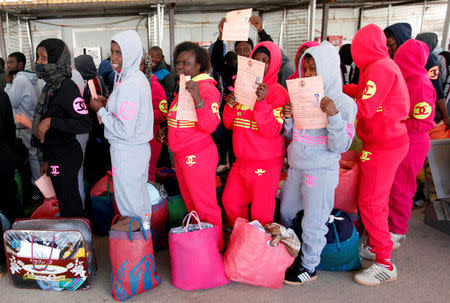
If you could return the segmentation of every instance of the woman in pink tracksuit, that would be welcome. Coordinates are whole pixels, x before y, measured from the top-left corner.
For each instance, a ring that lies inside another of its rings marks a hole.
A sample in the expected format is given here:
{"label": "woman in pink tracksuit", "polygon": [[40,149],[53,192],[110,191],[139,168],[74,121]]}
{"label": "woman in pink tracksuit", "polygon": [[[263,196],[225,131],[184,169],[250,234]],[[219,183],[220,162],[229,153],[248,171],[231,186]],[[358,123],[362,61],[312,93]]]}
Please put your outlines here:
{"label": "woman in pink tracksuit", "polygon": [[394,56],[394,60],[400,68],[407,85],[410,97],[410,107],[409,116],[406,122],[407,129],[410,142],[408,154],[398,168],[390,194],[389,209],[389,227],[394,248],[398,248],[406,239],[406,234],[408,230],[408,223],[411,213],[413,198],[416,191],[416,177],[423,165],[425,159],[430,147],[430,139],[427,133],[434,125],[435,106],[436,94],[431,81],[428,77],[425,67],[429,53],[428,46],[424,43],[415,39],[410,39],[403,43]]}

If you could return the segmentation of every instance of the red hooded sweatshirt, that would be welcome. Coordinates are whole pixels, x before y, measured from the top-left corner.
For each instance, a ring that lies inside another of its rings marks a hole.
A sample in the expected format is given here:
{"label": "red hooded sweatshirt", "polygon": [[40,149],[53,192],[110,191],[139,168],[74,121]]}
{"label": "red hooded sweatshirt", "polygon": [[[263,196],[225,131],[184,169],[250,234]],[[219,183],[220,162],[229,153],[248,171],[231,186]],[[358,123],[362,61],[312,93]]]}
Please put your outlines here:
{"label": "red hooded sweatshirt", "polygon": [[410,136],[414,134],[423,134],[425,138],[429,140],[427,133],[434,125],[434,119],[436,92],[425,67],[429,54],[429,48],[424,42],[417,40],[409,39],[399,47],[394,57],[394,61],[398,64],[408,87],[410,98],[410,103],[409,116],[406,122],[407,129]]}
{"label": "red hooded sweatshirt", "polygon": [[162,86],[158,81],[155,75],[152,75],[151,82],[152,101],[154,116],[154,139],[156,139],[157,133],[160,128],[160,123],[164,122],[167,118],[168,106],[167,100],[164,88]]}
{"label": "red hooded sweatshirt", "polygon": [[220,94],[215,85],[215,80],[208,75],[204,73],[196,76],[191,80],[198,82],[200,94],[206,105],[196,111],[198,122],[180,120],[176,120],[177,107],[179,94],[177,94],[169,110],[168,117],[168,141],[170,149],[175,153],[182,156],[197,153],[203,150],[210,144],[214,144],[211,135],[216,129],[220,122],[219,108],[220,98]]}
{"label": "red hooded sweatshirt", "polygon": [[300,58],[297,58],[300,52],[303,47],[312,48],[310,47],[320,46],[320,44],[316,41],[309,41],[301,45],[297,51],[295,58],[295,72],[287,78],[289,79],[287,80],[293,79],[300,78],[299,72],[298,69],[298,62]]}
{"label": "red hooded sweatshirt", "polygon": [[361,71],[356,99],[358,108],[357,119],[357,133],[364,145],[377,149],[392,149],[406,145],[409,141],[405,124],[409,111],[409,98],[408,89],[398,66],[389,56],[386,44],[386,38],[383,30],[374,24],[370,24],[359,30],[352,41],[351,50],[352,56],[356,65]]}
{"label": "red hooded sweatshirt", "polygon": [[264,164],[269,165],[279,165],[279,158],[283,156],[282,139],[280,134],[283,124],[282,107],[289,102],[289,96],[287,90],[280,85],[277,81],[277,75],[280,68],[282,59],[281,55],[281,51],[275,43],[269,41],[265,41],[256,45],[250,57],[252,57],[256,49],[262,46],[268,49],[270,56],[270,65],[262,81],[268,85],[268,91],[265,99],[255,104],[253,111],[241,104],[237,104],[231,109],[227,104],[224,109],[223,120],[226,128],[233,130],[233,148],[237,159],[242,160],[246,162],[260,160],[273,160],[273,162],[268,161]]}

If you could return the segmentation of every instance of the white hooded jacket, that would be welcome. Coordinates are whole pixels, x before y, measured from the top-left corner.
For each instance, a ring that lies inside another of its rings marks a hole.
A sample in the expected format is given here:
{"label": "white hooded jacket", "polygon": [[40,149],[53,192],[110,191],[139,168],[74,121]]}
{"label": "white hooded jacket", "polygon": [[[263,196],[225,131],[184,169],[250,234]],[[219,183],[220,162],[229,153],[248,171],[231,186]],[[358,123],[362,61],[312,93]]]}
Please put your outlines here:
{"label": "white hooded jacket", "polygon": [[105,136],[111,144],[117,143],[126,144],[141,144],[149,142],[153,137],[153,114],[151,90],[148,80],[139,68],[142,57],[142,45],[141,40],[136,31],[128,30],[119,33],[112,37],[112,41],[117,43],[121,49],[122,57],[122,69],[120,73],[116,75],[116,79],[115,87],[108,100],[106,108],[101,108],[98,113],[105,126]]}
{"label": "white hooded jacket", "polygon": [[302,169],[327,168],[339,169],[340,154],[346,151],[350,148],[355,133],[354,124],[357,111],[356,103],[348,96],[342,92],[342,78],[340,70],[340,58],[334,46],[327,42],[323,42],[320,46],[309,48],[303,55],[299,62],[299,74],[302,75],[301,69],[303,60],[305,55],[309,54],[313,57],[316,67],[317,75],[322,75],[323,79],[324,91],[325,96],[333,100],[338,111],[336,115],[328,117],[328,124],[327,128],[317,129],[297,129],[294,125],[294,119],[285,119],[284,126],[285,128],[284,133],[286,137],[292,141],[288,148],[288,162],[291,167]]}

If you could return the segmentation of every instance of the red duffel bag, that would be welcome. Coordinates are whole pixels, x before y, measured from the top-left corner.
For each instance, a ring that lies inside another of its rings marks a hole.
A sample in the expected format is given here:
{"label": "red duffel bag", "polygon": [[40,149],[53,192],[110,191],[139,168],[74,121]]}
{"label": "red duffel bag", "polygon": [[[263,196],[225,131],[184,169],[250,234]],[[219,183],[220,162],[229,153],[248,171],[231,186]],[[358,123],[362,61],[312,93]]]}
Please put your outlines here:
{"label": "red duffel bag", "polygon": [[45,199],[42,205],[37,208],[35,212],[31,215],[31,219],[39,219],[44,218],[55,217],[59,212],[59,205],[57,200],[53,198],[54,199]]}
{"label": "red duffel bag", "polygon": [[359,181],[360,171],[358,154],[354,151],[350,150],[341,155],[339,174],[339,182],[336,188],[335,193],[335,199],[334,208],[341,210],[348,213],[354,213],[358,212],[357,203],[359,188]]}
{"label": "red duffel bag", "polygon": [[107,195],[108,191],[112,194],[114,193],[113,179],[111,171],[107,171],[106,175],[98,180],[92,188],[90,194],[92,196],[96,197],[104,195]]}

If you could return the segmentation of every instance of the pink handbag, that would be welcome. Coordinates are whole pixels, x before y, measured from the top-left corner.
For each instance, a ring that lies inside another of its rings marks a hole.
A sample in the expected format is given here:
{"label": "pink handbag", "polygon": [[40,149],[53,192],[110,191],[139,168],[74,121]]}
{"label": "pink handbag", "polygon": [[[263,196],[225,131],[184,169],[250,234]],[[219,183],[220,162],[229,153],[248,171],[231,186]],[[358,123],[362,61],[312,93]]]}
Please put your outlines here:
{"label": "pink handbag", "polygon": [[284,244],[280,242],[277,246],[272,246],[270,242],[272,238],[270,235],[254,226],[250,225],[246,219],[238,218],[234,226],[230,239],[229,245],[224,256],[224,263],[227,278],[233,281],[252,285],[278,289],[282,287],[285,276],[286,269],[294,262],[294,258],[289,254]]}
{"label": "pink handbag", "polygon": [[[207,289],[221,286],[230,282],[225,275],[223,260],[218,248],[218,227],[208,223],[201,222],[196,212],[192,211],[184,219],[181,227],[172,228],[169,234],[169,247],[171,260],[172,274],[172,284],[176,287],[185,290]],[[191,217],[195,218],[198,224],[190,224]]]}

